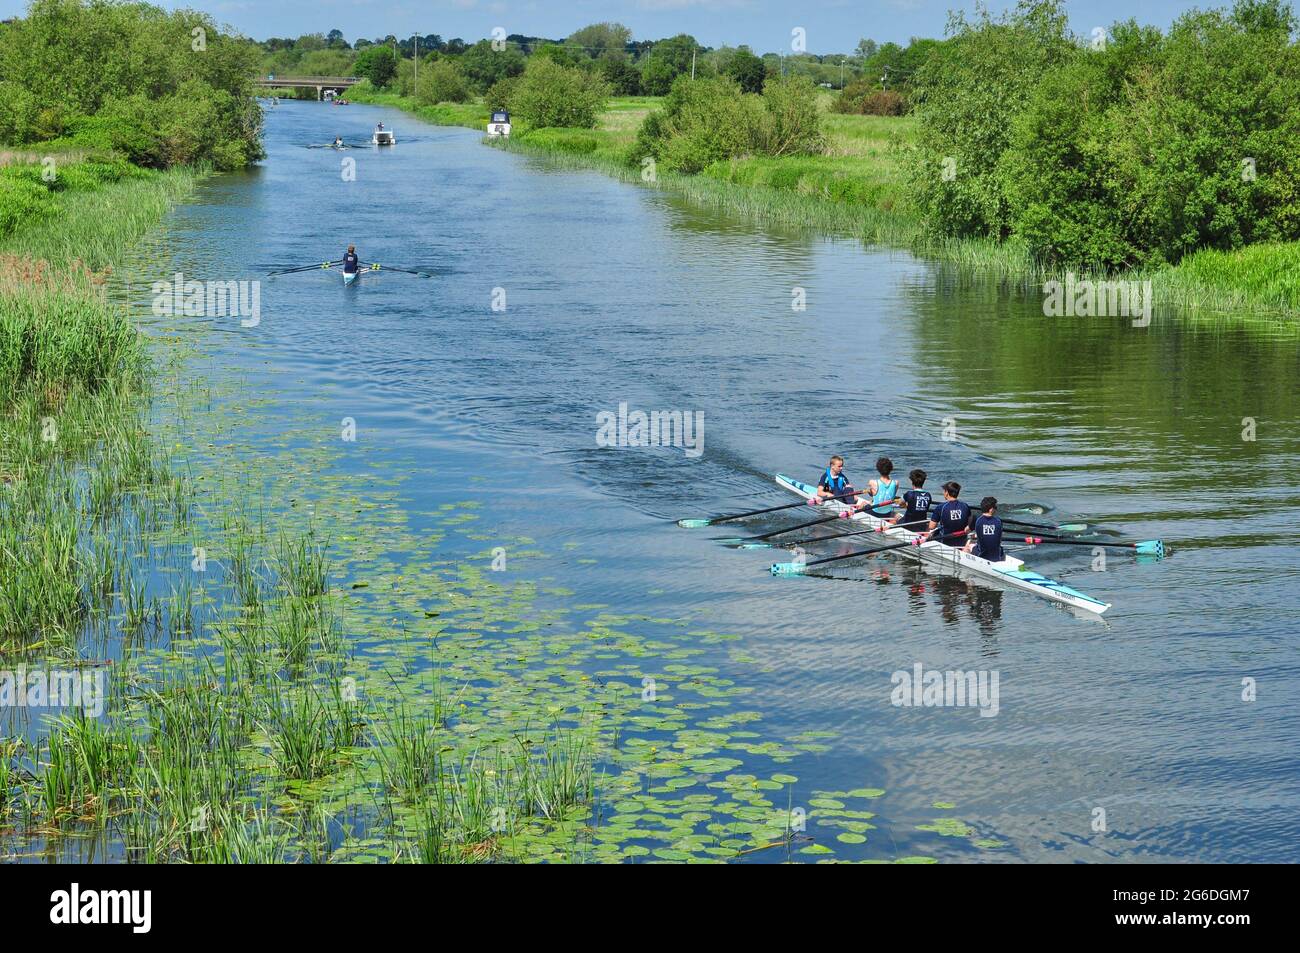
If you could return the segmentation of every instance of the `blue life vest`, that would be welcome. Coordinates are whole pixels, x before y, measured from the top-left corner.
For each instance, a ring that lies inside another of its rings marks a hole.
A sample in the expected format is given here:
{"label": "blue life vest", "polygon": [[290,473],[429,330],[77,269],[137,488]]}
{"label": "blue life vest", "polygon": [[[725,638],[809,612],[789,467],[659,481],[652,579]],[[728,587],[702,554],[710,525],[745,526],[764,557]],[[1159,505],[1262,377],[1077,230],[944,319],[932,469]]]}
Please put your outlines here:
{"label": "blue life vest", "polygon": [[842,470],[838,477],[833,477],[828,466],[818,486],[826,489],[834,496],[842,496],[850,491],[851,486]]}

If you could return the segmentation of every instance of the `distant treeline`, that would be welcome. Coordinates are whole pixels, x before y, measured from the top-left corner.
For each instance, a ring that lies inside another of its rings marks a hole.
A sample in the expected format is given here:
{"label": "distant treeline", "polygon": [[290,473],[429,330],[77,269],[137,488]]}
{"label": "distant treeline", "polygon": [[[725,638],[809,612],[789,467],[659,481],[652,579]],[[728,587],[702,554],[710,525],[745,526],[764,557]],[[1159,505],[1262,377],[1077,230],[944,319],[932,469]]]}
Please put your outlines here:
{"label": "distant treeline", "polygon": [[[497,81],[520,75],[529,58],[541,56],[567,67],[598,73],[615,95],[667,95],[677,77],[693,73],[698,78],[727,77],[739,83],[746,92],[760,92],[767,78],[795,75],[804,76],[821,86],[839,89],[853,83],[859,99],[865,90],[890,89],[901,92],[935,40],[914,40],[907,48],[863,39],[853,53],[824,55],[756,53],[746,46],[709,48],[686,34],[655,40],[633,40],[630,29],[618,23],[594,23],[560,39],[511,34],[494,43],[490,38],[472,42],[434,34],[400,39],[392,35],[372,40],[362,38],[349,43],[339,29],[294,38],[274,38],[261,42],[263,75],[355,75],[367,78],[376,86],[412,95],[417,49],[421,64],[442,61],[452,65],[470,93],[483,94]],[[846,103],[844,111],[862,111]]]}
{"label": "distant treeline", "polygon": [[222,34],[207,15],[191,11],[168,12],[152,5],[104,0],[34,0],[25,17],[0,24],[0,143],[17,146],[41,144],[42,151],[104,154],[147,167],[163,168],[181,164],[209,163],[218,168],[233,170],[261,157],[261,114],[249,82],[257,69],[257,51],[244,40]]}

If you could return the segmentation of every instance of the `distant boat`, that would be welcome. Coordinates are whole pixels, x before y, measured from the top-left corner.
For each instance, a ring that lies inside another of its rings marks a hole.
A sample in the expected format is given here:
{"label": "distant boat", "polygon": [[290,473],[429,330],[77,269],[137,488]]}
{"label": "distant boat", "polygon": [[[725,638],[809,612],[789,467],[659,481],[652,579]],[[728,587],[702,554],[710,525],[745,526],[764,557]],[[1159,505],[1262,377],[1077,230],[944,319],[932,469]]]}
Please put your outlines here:
{"label": "distant boat", "polygon": [[376,129],[372,138],[372,143],[377,146],[388,146],[395,145],[395,135],[393,131]]}

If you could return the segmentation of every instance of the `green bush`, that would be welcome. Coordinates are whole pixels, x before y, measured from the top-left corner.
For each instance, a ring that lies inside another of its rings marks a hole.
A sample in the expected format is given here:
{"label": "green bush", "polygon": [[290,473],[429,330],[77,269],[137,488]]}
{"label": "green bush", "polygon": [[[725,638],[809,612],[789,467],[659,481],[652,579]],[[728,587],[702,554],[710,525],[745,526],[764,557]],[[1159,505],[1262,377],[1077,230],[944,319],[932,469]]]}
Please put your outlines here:
{"label": "green bush", "polygon": [[[26,17],[7,22],[0,30],[0,139],[16,145],[55,140],[103,151],[122,141],[131,147],[122,154],[145,156],[151,166],[177,161],[211,161],[223,168],[261,158],[260,115],[249,79],[256,70],[257,48],[241,39],[223,35],[209,16],[189,10],[171,12],[143,3],[103,2],[99,0],[34,0]],[[170,126],[166,135],[158,136],[146,129],[145,120]],[[195,50],[196,30],[202,30],[203,50]],[[125,129],[112,129],[115,121],[125,122]]]}
{"label": "green bush", "polygon": [[757,153],[772,157],[813,154],[823,150],[824,140],[819,128],[817,89],[811,79],[803,76],[792,75],[787,77],[769,79],[763,87],[763,115],[755,131],[754,146]]}
{"label": "green bush", "polygon": [[458,103],[466,102],[470,97],[466,83],[453,63],[446,59],[440,59],[426,65],[419,73],[416,89],[416,97],[420,103],[431,105],[445,102]]}
{"label": "green bush", "polygon": [[555,127],[594,128],[608,95],[608,88],[599,77],[575,68],[563,66],[546,58],[533,58],[509,94],[509,109],[532,128]]}
{"label": "green bush", "polygon": [[775,157],[818,152],[824,147],[817,113],[817,91],[810,78],[795,76],[768,80],[763,96],[743,93],[738,83],[724,76],[692,80],[683,75],[674,84],[661,109],[650,113],[643,122],[628,159],[634,166],[650,155],[663,170],[692,175],[717,162],[753,154]]}
{"label": "green bush", "polygon": [[496,81],[487,91],[484,96],[484,105],[489,112],[510,109],[510,98],[518,82],[517,76]]}
{"label": "green bush", "polygon": [[693,81],[682,75],[673,85],[661,108],[649,114],[643,122],[629,158],[632,164],[638,164],[647,156],[652,156],[663,170],[691,174],[696,173],[715,162],[747,154],[753,149],[755,134],[761,122],[761,106],[757,97],[743,95],[738,84],[731,79],[718,77]]}
{"label": "green bush", "polygon": [[98,113],[81,121],[74,134],[74,140],[94,147],[111,149],[138,165],[161,169],[180,164],[208,161],[221,170],[242,167],[259,153],[249,153],[250,146],[245,140],[223,136],[223,118],[232,107],[230,95],[196,80],[183,83],[176,93],[155,98],[139,94],[109,99]]}
{"label": "green bush", "polygon": [[1290,41],[1291,23],[1257,16],[1270,4],[1243,3],[1231,14],[1218,11],[1189,13],[1175,22],[1168,35],[1130,23],[1117,25],[1104,49],[1092,50],[1046,76],[1012,127],[1011,141],[999,167],[1014,229],[1042,259],[1107,268],[1173,263],[1197,248],[1227,249],[1300,237],[1296,182],[1300,164],[1300,59]]}
{"label": "green bush", "polygon": [[14,175],[11,169],[6,169],[4,175],[0,175],[0,239],[51,214],[56,206],[50,190],[38,181]]}
{"label": "green bush", "polygon": [[[1291,40],[1297,23],[1289,6],[1276,0],[1240,0],[1231,11],[1193,11],[1178,18],[1167,33],[1131,22],[1116,24],[1104,44],[1086,44],[1067,33],[1060,3],[1023,3],[1011,17],[965,27],[929,61],[914,84],[918,93],[919,147],[910,187],[932,230],[945,235],[1016,236],[1040,259],[1102,270],[1174,263],[1198,249],[1228,250],[1259,243],[1300,239],[1300,48]],[[939,174],[946,158],[950,175]]]}
{"label": "green bush", "polygon": [[909,107],[906,97],[896,91],[876,88],[871,81],[859,80],[846,85],[837,97],[832,107],[835,112],[846,114],[865,115],[900,116],[907,114]]}

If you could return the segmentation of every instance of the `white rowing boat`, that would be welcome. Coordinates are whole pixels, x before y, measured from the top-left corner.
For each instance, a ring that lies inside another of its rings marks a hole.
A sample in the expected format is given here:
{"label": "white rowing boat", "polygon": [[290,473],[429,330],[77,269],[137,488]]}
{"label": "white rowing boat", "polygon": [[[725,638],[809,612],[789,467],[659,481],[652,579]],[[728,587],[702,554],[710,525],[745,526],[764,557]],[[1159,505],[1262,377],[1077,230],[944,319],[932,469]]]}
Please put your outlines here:
{"label": "white rowing boat", "polygon": [[[937,541],[929,541],[916,546],[909,546],[892,551],[917,560],[952,570],[963,570],[997,580],[1056,602],[1099,615],[1105,612],[1111,605],[1028,569],[1021,560],[1009,556],[1001,562],[994,562]],[[779,474],[774,478],[778,485],[807,499],[817,496],[816,487]],[[891,538],[890,542],[904,542],[916,539],[920,534],[907,529],[895,527],[883,530],[878,536]],[[873,528],[887,526],[887,520],[863,512],[852,515],[851,520]],[[844,503],[830,500],[818,508],[840,513],[849,507]],[[864,541],[870,537],[858,537]]]}

